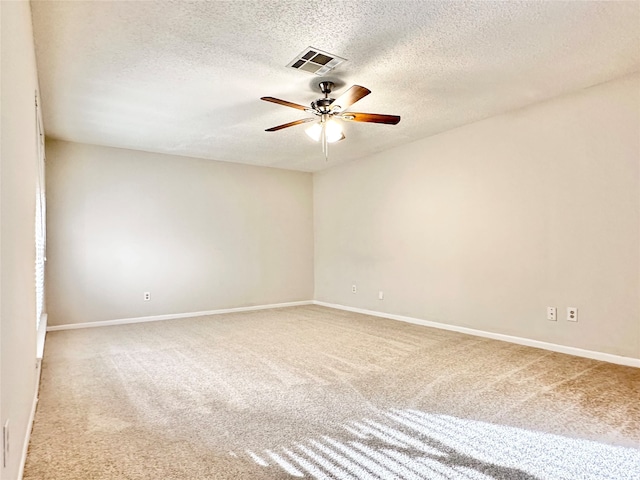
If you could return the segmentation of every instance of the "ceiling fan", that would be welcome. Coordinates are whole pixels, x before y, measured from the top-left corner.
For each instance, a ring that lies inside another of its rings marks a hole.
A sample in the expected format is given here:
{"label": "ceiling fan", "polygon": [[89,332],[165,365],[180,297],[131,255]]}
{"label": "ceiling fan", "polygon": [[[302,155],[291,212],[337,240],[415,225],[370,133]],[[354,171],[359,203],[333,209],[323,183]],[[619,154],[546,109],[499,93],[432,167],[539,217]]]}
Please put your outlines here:
{"label": "ceiling fan", "polygon": [[321,141],[326,160],[328,157],[328,144],[345,139],[342,127],[337,120],[387,124],[394,125],[400,122],[401,117],[396,115],[376,114],[345,111],[355,103],[372,92],[368,89],[358,85],[354,85],[336,99],[329,97],[335,84],[330,81],[321,81],[318,86],[324,97],[312,102],[310,107],[305,106],[272,97],[261,97],[262,100],[301,110],[314,115],[314,117],[305,118],[267,129],[265,131],[272,132],[293,126],[311,122],[316,122],[306,129],[306,134],[316,141]]}

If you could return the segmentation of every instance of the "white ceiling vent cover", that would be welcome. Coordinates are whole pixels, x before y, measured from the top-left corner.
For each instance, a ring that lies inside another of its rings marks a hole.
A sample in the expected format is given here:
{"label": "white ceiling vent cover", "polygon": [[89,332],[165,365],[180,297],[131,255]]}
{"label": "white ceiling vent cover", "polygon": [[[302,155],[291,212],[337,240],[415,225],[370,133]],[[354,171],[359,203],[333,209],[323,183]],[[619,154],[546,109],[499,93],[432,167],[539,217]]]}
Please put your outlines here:
{"label": "white ceiling vent cover", "polygon": [[336,68],[337,66],[346,61],[346,59],[313,47],[308,47],[292,60],[287,66],[297,70],[321,76]]}

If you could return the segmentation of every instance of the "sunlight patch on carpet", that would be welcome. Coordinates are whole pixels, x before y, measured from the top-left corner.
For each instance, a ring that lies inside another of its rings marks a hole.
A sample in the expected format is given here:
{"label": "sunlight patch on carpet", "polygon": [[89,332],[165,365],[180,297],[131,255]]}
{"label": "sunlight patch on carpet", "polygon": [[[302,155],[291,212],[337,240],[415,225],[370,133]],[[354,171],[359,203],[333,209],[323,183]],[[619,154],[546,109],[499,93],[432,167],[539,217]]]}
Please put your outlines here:
{"label": "sunlight patch on carpet", "polygon": [[[365,479],[437,479],[494,480],[498,478],[513,480],[537,480],[566,478],[632,480],[640,477],[640,450],[501,425],[469,420],[445,415],[436,415],[413,409],[392,409],[383,413],[384,420],[361,419],[343,426],[350,437],[338,439],[327,436],[257,453],[247,450],[246,454],[257,464],[266,468],[280,468],[290,475],[318,479],[358,480]],[[272,459],[271,467],[264,458]]]}

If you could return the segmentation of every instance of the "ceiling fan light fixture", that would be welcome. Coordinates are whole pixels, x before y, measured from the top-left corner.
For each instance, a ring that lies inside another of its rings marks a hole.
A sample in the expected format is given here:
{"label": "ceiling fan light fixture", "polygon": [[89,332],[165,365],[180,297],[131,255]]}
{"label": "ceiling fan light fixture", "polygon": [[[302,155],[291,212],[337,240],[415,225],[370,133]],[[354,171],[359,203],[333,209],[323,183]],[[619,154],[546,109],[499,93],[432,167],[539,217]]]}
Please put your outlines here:
{"label": "ceiling fan light fixture", "polygon": [[323,124],[326,137],[327,143],[334,143],[344,138],[342,127],[338,122],[333,119],[330,119],[325,122],[320,122],[314,123],[304,131],[312,140],[318,142],[322,140]]}
{"label": "ceiling fan light fixture", "polygon": [[[318,86],[324,97],[311,103],[311,108],[298,104],[272,97],[261,97],[262,100],[301,110],[317,116],[294,121],[265,130],[271,132],[308,122],[314,122],[311,126],[305,129],[305,133],[313,140],[322,144],[322,150],[328,162],[329,143],[334,143],[345,139],[342,123],[336,120],[396,125],[402,117],[395,115],[360,113],[346,111],[354,104],[372,92],[368,89],[359,85],[353,85],[336,99],[329,97],[335,84],[328,80],[320,81]],[[301,58],[296,60],[292,66],[296,68],[301,65],[302,61],[311,61],[316,60],[319,64],[330,63],[327,56],[315,50],[301,53]],[[319,121],[315,121],[319,116]]]}

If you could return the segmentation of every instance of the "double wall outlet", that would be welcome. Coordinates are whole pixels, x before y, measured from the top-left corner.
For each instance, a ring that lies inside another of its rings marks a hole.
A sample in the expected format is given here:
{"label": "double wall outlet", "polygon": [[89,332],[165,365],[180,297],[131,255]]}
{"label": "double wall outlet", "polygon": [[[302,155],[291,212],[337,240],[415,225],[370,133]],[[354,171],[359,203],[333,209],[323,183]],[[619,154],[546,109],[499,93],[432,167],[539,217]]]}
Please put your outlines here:
{"label": "double wall outlet", "polygon": [[144,292],[143,297],[144,301],[150,301],[150,292]]}
{"label": "double wall outlet", "polygon": [[[566,321],[578,322],[578,311],[577,307],[567,307],[566,312]],[[556,307],[548,306],[547,309],[547,320],[552,321],[557,321],[557,311]]]}
{"label": "double wall outlet", "polygon": [[351,289],[353,294],[356,294],[357,292],[357,286],[356,284],[352,284],[352,288]]}

